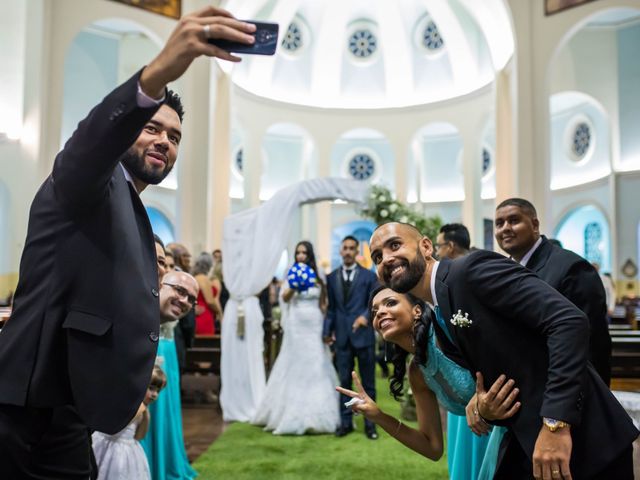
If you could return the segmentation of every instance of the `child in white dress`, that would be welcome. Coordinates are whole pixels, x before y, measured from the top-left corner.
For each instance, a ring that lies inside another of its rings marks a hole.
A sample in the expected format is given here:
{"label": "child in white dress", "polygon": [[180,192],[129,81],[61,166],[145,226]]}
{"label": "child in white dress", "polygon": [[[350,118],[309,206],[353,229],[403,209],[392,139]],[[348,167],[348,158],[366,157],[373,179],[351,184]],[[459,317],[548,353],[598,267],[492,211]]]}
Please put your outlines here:
{"label": "child in white dress", "polygon": [[166,384],[166,376],[160,367],[156,365],[153,370],[151,381],[143,402],[133,420],[121,431],[113,435],[109,435],[101,432],[94,432],[92,436],[93,449],[98,467],[98,480],[151,480],[150,472],[146,456],[143,449],[138,440],[142,439],[146,434],[149,424],[149,414],[146,407],[156,400],[159,392]]}

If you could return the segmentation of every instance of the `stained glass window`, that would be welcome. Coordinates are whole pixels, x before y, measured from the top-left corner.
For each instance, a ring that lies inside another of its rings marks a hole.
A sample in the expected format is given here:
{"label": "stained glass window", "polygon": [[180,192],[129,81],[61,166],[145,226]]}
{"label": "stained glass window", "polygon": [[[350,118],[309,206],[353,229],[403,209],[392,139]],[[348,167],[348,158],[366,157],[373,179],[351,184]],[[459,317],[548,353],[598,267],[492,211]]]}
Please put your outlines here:
{"label": "stained glass window", "polygon": [[602,240],[602,228],[600,224],[592,221],[585,226],[584,235],[584,246],[585,256],[588,261],[594,263],[594,262],[602,265],[602,250],[601,246]]}
{"label": "stained glass window", "polygon": [[354,56],[358,58],[365,58],[370,56],[377,50],[377,37],[368,29],[358,29],[353,33],[349,39],[349,49]]}
{"label": "stained glass window", "polygon": [[291,52],[297,51],[303,44],[302,28],[295,21],[290,23],[284,36],[281,43],[283,48]]}
{"label": "stained glass window", "polygon": [[353,156],[353,157],[349,162],[349,172],[351,176],[355,179],[360,180],[366,180],[373,176],[375,172],[375,163],[372,157],[367,154],[361,153]]}
{"label": "stained glass window", "polygon": [[591,144],[591,140],[592,136],[591,130],[588,124],[584,122],[581,122],[576,125],[573,135],[572,144],[572,149],[575,155],[580,158],[584,157],[588,151]]}

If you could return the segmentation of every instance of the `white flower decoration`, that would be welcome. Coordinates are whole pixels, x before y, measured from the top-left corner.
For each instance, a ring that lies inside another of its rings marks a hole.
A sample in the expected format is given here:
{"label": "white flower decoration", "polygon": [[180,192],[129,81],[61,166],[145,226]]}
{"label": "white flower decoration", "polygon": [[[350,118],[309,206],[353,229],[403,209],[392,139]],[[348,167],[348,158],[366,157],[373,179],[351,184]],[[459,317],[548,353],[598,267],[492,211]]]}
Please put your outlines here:
{"label": "white flower decoration", "polygon": [[387,199],[385,195],[380,195],[378,198],[378,199],[380,202],[384,202],[388,200]]}
{"label": "white flower decoration", "polygon": [[389,214],[390,213],[386,210],[384,209],[380,211],[380,215],[382,218],[386,218]]}
{"label": "white flower decoration", "polygon": [[407,223],[409,219],[408,218],[407,216],[403,216],[398,220],[402,223]]}
{"label": "white flower decoration", "polygon": [[393,213],[398,209],[398,205],[394,203],[393,205],[392,203],[389,207],[390,212]]}
{"label": "white flower decoration", "polygon": [[463,314],[461,310],[458,310],[457,314],[454,315],[450,321],[453,325],[462,328],[466,328],[470,327],[473,322],[469,317],[468,313]]}

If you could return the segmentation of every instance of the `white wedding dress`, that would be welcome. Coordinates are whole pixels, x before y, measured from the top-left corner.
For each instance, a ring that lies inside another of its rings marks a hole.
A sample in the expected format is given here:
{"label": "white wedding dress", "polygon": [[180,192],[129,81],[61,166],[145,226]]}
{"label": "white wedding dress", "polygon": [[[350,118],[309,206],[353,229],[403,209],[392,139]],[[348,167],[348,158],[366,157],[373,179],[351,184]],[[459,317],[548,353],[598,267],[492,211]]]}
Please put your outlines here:
{"label": "white wedding dress", "polygon": [[281,349],[274,365],[267,383],[265,394],[251,423],[265,426],[265,430],[278,434],[333,433],[339,425],[338,394],[335,389],[338,381],[330,356],[329,350],[322,341],[322,330],[324,317],[319,307],[320,288],[314,287],[302,293],[296,292],[288,304],[284,304],[282,325],[284,331]]}

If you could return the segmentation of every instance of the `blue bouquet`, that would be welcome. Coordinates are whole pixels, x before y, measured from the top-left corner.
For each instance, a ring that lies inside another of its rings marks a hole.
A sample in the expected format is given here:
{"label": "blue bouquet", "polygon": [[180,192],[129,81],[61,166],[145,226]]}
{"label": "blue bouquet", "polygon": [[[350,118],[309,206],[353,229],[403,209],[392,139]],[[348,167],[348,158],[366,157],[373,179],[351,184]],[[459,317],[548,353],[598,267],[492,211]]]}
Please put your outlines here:
{"label": "blue bouquet", "polygon": [[317,277],[315,272],[309,265],[299,262],[301,263],[295,263],[290,269],[287,275],[288,282],[290,287],[291,288],[300,292],[304,292],[316,284],[316,279]]}

